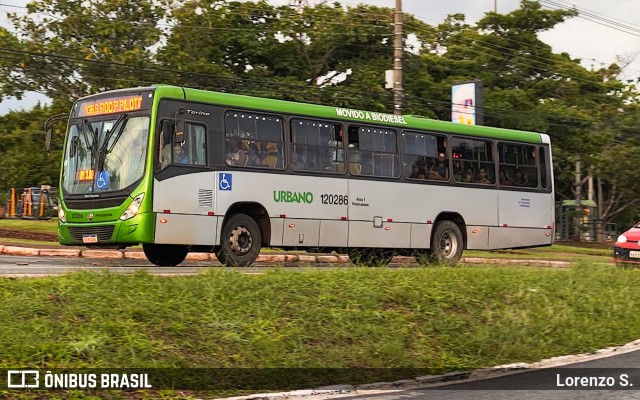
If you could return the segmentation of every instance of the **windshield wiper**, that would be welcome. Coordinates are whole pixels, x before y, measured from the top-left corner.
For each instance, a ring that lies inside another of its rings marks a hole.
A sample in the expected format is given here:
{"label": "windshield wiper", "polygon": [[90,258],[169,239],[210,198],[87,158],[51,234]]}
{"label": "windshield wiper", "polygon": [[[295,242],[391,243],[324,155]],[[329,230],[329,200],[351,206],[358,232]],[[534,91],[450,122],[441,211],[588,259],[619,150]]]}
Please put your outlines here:
{"label": "windshield wiper", "polygon": [[[119,139],[123,131],[126,124],[124,122],[128,115],[126,114],[121,114],[112,127],[106,134],[106,137],[100,149],[100,153],[104,153],[106,149],[110,153],[113,149],[113,148]],[[115,138],[109,147],[109,143],[115,132],[117,132]]]}
{"label": "windshield wiper", "polygon": [[[95,132],[94,132],[91,125],[87,119],[82,120],[82,125],[81,129],[83,137],[85,141],[86,148],[89,150],[92,150],[93,146],[96,142],[97,138],[97,128]],[[87,128],[91,135],[91,144],[89,141],[89,137],[87,133]]]}

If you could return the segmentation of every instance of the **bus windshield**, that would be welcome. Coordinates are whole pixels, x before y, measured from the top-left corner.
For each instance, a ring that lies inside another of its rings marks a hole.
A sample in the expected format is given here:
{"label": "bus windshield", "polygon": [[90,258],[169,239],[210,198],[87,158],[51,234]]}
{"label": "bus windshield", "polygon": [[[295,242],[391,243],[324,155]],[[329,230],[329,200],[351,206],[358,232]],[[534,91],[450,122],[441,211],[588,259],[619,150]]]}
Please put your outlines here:
{"label": "bus windshield", "polygon": [[111,115],[109,120],[85,119],[77,120],[70,125],[67,137],[63,165],[62,188],[69,194],[83,194],[95,192],[112,192],[122,190],[130,186],[142,178],[144,171],[150,120],[148,116],[129,117],[125,114]]}

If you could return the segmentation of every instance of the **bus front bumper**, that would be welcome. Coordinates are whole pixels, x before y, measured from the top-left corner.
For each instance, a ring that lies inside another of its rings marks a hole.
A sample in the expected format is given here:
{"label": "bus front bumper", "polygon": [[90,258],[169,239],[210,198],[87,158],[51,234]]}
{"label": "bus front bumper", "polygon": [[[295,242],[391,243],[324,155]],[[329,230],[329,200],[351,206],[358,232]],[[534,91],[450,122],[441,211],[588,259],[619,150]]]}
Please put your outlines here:
{"label": "bus front bumper", "polygon": [[58,239],[61,244],[66,245],[103,247],[125,247],[135,245],[142,243],[153,243],[155,228],[155,213],[150,212],[139,214],[128,220],[124,221],[119,220],[113,221],[89,223],[85,222],[81,223],[61,222],[58,223]]}

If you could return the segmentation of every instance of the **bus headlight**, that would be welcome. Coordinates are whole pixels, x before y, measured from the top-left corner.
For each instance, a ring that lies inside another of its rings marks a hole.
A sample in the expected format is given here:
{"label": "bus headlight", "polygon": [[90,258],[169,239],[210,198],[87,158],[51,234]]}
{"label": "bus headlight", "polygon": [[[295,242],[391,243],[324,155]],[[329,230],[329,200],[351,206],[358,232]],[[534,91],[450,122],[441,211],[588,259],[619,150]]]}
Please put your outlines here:
{"label": "bus headlight", "polygon": [[58,220],[63,223],[65,223],[67,222],[66,217],[64,210],[60,207],[58,210]]}
{"label": "bus headlight", "polygon": [[120,217],[120,220],[127,220],[135,216],[137,213],[144,197],[144,193],[142,193],[134,198],[130,205],[127,208]]}

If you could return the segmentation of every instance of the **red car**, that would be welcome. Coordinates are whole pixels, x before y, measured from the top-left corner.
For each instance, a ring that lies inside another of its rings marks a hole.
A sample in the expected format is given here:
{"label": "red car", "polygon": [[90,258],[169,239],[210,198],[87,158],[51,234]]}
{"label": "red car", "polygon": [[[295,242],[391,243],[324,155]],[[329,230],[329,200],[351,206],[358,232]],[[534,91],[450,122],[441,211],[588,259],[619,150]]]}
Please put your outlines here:
{"label": "red car", "polygon": [[614,261],[618,263],[640,263],[640,222],[627,231],[620,235],[614,245],[613,252]]}

